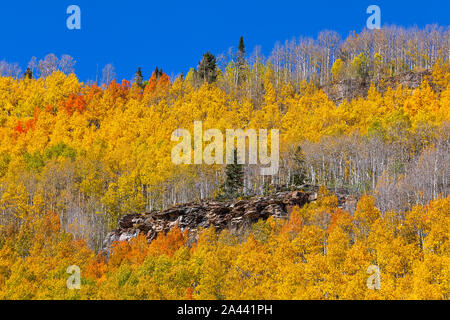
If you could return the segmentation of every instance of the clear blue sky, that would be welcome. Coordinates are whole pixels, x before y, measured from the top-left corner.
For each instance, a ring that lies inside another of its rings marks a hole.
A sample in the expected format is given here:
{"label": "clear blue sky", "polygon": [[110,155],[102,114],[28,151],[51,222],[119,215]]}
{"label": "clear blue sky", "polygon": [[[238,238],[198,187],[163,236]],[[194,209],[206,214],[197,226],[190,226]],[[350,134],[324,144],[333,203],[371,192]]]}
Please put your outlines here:
{"label": "clear blue sky", "polygon": [[[351,30],[359,31],[363,29],[367,19],[366,8],[372,4],[380,5],[382,24],[422,27],[434,23],[447,27],[450,23],[450,0],[398,0],[307,1],[296,0],[256,1],[233,0],[221,1],[198,1],[108,0],[1,0],[0,5],[0,59],[19,63],[24,70],[32,55],[40,59],[49,53],[70,55],[77,60],[76,71],[82,81],[95,78],[98,64],[100,70],[107,63],[113,63],[119,78],[131,79],[138,66],[142,67],[146,79],[157,65],[170,75],[188,71],[190,67],[196,67],[203,53],[209,50],[215,54],[224,53],[232,46],[237,47],[240,35],[245,37],[247,51],[251,51],[255,45],[261,45],[264,55],[269,55],[276,41],[283,41],[300,35],[314,37],[323,29],[335,30],[345,37]],[[82,30],[71,31],[66,28],[66,8],[72,4],[79,5],[82,13]]]}

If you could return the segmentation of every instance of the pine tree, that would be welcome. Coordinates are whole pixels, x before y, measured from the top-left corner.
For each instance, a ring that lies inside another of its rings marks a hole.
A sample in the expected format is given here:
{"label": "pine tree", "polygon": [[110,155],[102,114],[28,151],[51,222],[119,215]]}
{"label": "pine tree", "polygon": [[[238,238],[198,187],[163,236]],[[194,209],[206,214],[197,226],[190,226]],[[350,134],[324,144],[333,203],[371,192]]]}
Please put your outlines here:
{"label": "pine tree", "polygon": [[241,36],[240,38],[236,62],[236,68],[237,76],[236,80],[237,84],[241,84],[245,79],[245,71],[244,73],[245,65],[245,56],[246,52],[245,49],[244,38]]}
{"label": "pine tree", "polygon": [[239,44],[238,48],[240,55],[241,53],[243,57],[245,54],[245,48],[243,35],[242,37],[241,35]]}
{"label": "pine tree", "polygon": [[135,78],[135,82],[138,86],[142,88],[143,79],[142,70],[141,72],[141,67],[139,67],[137,72],[136,73]]}
{"label": "pine tree", "polygon": [[198,77],[203,81],[207,81],[208,83],[212,83],[216,81],[217,75],[217,70],[216,59],[213,54],[212,54],[208,51],[203,55],[203,59],[200,62],[198,68]]}
{"label": "pine tree", "polygon": [[225,182],[221,187],[219,193],[218,198],[223,199],[227,199],[236,198],[243,195],[244,176],[243,165],[238,163],[237,158],[237,152],[235,148],[234,153],[234,159],[233,163],[226,165],[225,172]]}
{"label": "pine tree", "polygon": [[28,79],[32,79],[33,77],[33,73],[30,68],[27,68],[26,72],[25,73],[25,78]]}
{"label": "pine tree", "polygon": [[159,79],[163,74],[163,72],[162,67],[160,70],[157,66],[153,74],[154,75],[156,79]]}
{"label": "pine tree", "polygon": [[305,160],[305,156],[300,146],[298,146],[295,151],[294,156],[294,169],[293,174],[291,177],[291,185],[296,186],[300,186],[304,184],[305,184],[306,179]]}

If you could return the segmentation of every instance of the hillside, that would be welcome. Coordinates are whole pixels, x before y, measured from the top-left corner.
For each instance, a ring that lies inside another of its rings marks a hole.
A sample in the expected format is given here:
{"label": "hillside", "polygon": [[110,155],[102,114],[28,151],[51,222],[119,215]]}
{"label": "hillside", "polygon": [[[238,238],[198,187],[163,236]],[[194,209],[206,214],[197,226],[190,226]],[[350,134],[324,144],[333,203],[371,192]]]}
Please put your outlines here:
{"label": "hillside", "polygon": [[[343,39],[334,31],[323,31],[315,39],[301,38],[276,45],[270,57],[247,53],[243,36],[238,48],[225,57],[206,52],[188,73],[169,77],[159,66],[152,73],[137,66],[134,79],[115,80],[112,64],[105,67],[104,83],[84,82],[76,76],[74,58],[50,54],[41,60],[33,59],[25,73],[16,65],[0,61],[0,299],[447,299],[450,295],[450,64],[448,60],[449,27],[431,26],[423,29],[388,27],[374,31],[366,30]],[[79,289],[70,290],[67,283],[67,269],[81,272]],[[379,289],[367,285],[368,271],[376,269],[383,282]]]}

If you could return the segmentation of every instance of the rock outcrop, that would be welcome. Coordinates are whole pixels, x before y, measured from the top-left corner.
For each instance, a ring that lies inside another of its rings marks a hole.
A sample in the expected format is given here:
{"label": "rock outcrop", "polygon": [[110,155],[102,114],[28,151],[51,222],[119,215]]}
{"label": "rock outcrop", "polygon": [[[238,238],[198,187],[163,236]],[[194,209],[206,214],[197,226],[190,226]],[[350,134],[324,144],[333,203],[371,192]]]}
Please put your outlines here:
{"label": "rock outcrop", "polygon": [[[324,85],[321,88],[328,96],[331,100],[337,104],[341,103],[345,100],[350,101],[358,97],[366,97],[371,84],[372,83],[358,79],[347,79],[336,83]],[[394,88],[400,85],[411,89],[418,88],[426,77],[431,78],[431,70],[424,70],[426,71],[416,72],[411,71],[402,73],[395,76],[386,78],[381,81],[378,81],[374,83],[378,91],[383,92],[388,88]]]}
{"label": "rock outcrop", "polygon": [[[220,202],[211,200],[198,203],[190,203],[177,205],[162,211],[157,211],[145,214],[130,214],[125,216],[119,221],[118,228],[107,235],[104,244],[104,248],[108,249],[114,241],[127,241],[143,233],[149,242],[153,240],[161,233],[166,233],[174,227],[178,227],[183,231],[188,230],[191,239],[195,241],[199,228],[207,228],[212,226],[219,231],[226,229],[237,233],[241,232],[260,219],[266,219],[271,216],[280,219],[287,218],[295,206],[302,206],[309,202],[317,200],[317,188],[313,188],[312,192],[294,191],[279,192],[269,196],[263,196],[245,200]],[[352,205],[351,197],[343,192],[337,193],[340,206],[346,209],[351,209],[344,206]]]}

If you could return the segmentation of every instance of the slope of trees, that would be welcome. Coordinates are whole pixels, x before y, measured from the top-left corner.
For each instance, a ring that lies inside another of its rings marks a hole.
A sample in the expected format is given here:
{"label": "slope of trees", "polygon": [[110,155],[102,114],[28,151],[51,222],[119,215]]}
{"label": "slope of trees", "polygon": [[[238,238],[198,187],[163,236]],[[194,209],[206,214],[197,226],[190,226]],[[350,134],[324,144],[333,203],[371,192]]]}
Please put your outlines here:
{"label": "slope of trees", "polygon": [[269,181],[259,174],[259,165],[244,165],[243,195],[262,194],[268,183],[289,188],[298,169],[295,150],[300,147],[305,155],[301,170],[307,183],[327,185],[332,188],[344,187],[357,194],[370,192],[377,195],[377,203],[381,210],[405,210],[416,204],[425,204],[440,194],[447,195],[449,190],[448,148],[449,144],[449,108],[448,63],[434,65],[433,78],[424,80],[420,88],[413,90],[403,87],[390,88],[382,94],[372,87],[366,99],[360,98],[337,105],[312,84],[304,82],[298,93],[288,83],[276,88],[273,68],[268,65],[262,74],[264,94],[260,105],[253,103],[250,95],[243,97],[224,92],[218,84],[206,82],[197,89],[189,79],[178,78],[172,83],[167,75],[155,71],[142,90],[141,86],[124,81],[120,84],[113,81],[107,86],[85,85],[79,82],[74,74],[66,75],[58,70],[45,78],[16,80],[10,77],[0,77],[0,200],[9,204],[4,206],[2,219],[13,222],[16,203],[7,197],[23,197],[25,204],[32,205],[40,198],[46,210],[57,211],[64,227],[68,231],[75,223],[78,236],[89,235],[91,245],[98,247],[107,228],[114,227],[122,214],[139,213],[197,199],[214,197],[224,180],[224,167],[215,165],[177,166],[171,162],[171,133],[178,128],[192,129],[194,121],[202,120],[204,129],[216,128],[222,131],[234,128],[281,129],[281,166],[279,172]]}
{"label": "slope of trees", "polygon": [[[278,46],[268,62],[257,52],[247,58],[243,38],[236,53],[219,69],[222,59],[206,53],[197,71],[193,70],[184,78],[171,79],[158,68],[146,82],[139,71],[134,82],[116,83],[112,67],[107,68],[103,86],[81,83],[73,72],[74,61],[68,57],[57,58],[50,55],[40,62],[31,63],[26,77],[13,66],[1,63],[0,92],[0,297],[14,298],[67,296],[62,278],[67,264],[79,264],[93,276],[84,284],[91,291],[72,293],[79,298],[107,298],[119,291],[124,297],[171,298],[177,297],[246,298],[278,297],[339,298],[347,297],[368,298],[360,283],[368,263],[380,265],[386,279],[387,291],[374,293],[374,298],[413,297],[448,297],[448,278],[436,271],[448,265],[448,219],[450,123],[450,68],[448,58],[448,28],[428,27],[424,30],[392,28],[352,35],[343,42],[332,32],[325,32],[316,40],[302,40],[289,46]],[[335,207],[302,209],[284,227],[271,220],[255,226],[258,230],[242,244],[229,234],[216,238],[207,230],[195,250],[185,248],[183,235],[175,233],[148,246],[137,240],[136,245],[118,244],[120,254],[106,262],[93,253],[101,247],[105,234],[116,226],[122,215],[160,209],[178,203],[214,197],[227,182],[227,167],[220,165],[174,165],[171,160],[171,133],[180,127],[193,132],[193,121],[203,121],[203,129],[280,129],[280,171],[270,179],[260,175],[260,165],[244,165],[236,169],[239,186],[230,188],[232,194],[246,196],[266,193],[278,187],[297,188],[304,183],[346,189],[358,196],[366,195],[356,213],[337,212]],[[395,85],[379,93],[373,84],[366,95],[337,105],[319,88],[320,84],[355,77],[370,82],[407,70],[417,70],[429,67],[432,75],[414,89]],[[224,250],[219,260],[208,260],[202,255],[215,256],[218,250]],[[285,256],[270,249],[272,244],[290,253]],[[15,284],[22,278],[29,279],[18,292]],[[167,281],[179,276],[181,283],[171,287]],[[35,289],[55,285],[55,292]],[[229,283],[229,291],[216,282]],[[49,270],[56,270],[51,275],[41,276]],[[345,292],[348,281],[355,284]],[[192,269],[183,269],[188,260]],[[62,257],[60,262],[47,257]]]}

